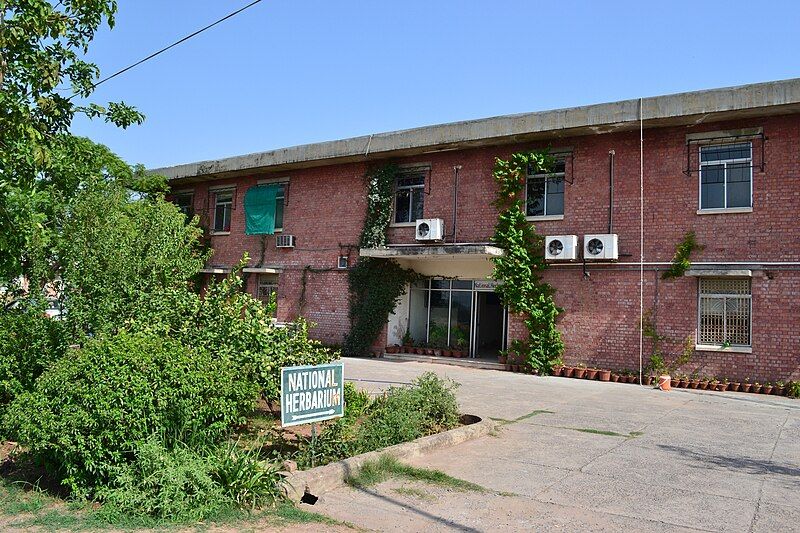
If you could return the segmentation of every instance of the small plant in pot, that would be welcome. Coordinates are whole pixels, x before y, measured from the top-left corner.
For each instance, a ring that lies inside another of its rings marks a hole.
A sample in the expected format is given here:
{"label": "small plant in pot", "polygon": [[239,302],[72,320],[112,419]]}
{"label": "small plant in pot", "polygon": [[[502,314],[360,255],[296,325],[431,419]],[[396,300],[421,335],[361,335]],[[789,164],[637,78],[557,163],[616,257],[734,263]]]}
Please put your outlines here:
{"label": "small plant in pot", "polygon": [[757,380],[752,386],[751,388],[751,392],[757,394],[761,393],[762,386]]}
{"label": "small plant in pot", "polygon": [[728,391],[733,392],[739,392],[741,389],[741,383],[737,381],[733,381],[728,383]]}
{"label": "small plant in pot", "polygon": [[785,386],[784,382],[778,380],[773,388],[772,394],[780,396],[784,394],[785,390]]}
{"label": "small plant in pot", "polygon": [[743,392],[750,393],[752,390],[752,385],[750,382],[749,377],[746,377],[743,382],[740,383],[740,391]]}
{"label": "small plant in pot", "polygon": [[608,382],[611,378],[611,371],[609,370],[604,370],[602,369],[597,371],[597,378],[598,380]]}
{"label": "small plant in pot", "polygon": [[721,392],[726,391],[727,391],[729,384],[728,379],[724,377],[722,381],[717,383],[716,386],[716,390]]}
{"label": "small plant in pot", "polygon": [[500,350],[498,353],[498,362],[505,365],[508,361],[508,351],[506,350]]}
{"label": "small plant in pot", "polygon": [[764,394],[768,394],[766,395],[772,394],[773,386],[770,382],[766,382],[766,383],[762,385],[761,393]]}
{"label": "small plant in pot", "polygon": [[620,379],[620,374],[616,372],[612,372],[610,377],[610,381],[613,382],[618,382]]}
{"label": "small plant in pot", "polygon": [[433,349],[433,353],[428,355],[434,355],[441,356],[443,348],[446,346],[447,332],[446,327],[435,323],[430,325],[429,334],[429,340],[430,344]]}
{"label": "small plant in pot", "polygon": [[468,343],[467,333],[460,327],[453,330],[453,335],[457,353],[453,355],[457,357],[464,357],[467,355]]}
{"label": "small plant in pot", "polygon": [[587,368],[584,377],[586,379],[593,380],[595,379],[597,375],[598,369],[592,368]]}
{"label": "small plant in pot", "polygon": [[579,363],[573,370],[572,376],[579,379],[583,379],[586,373],[586,369],[585,364],[581,363]]}
{"label": "small plant in pot", "polygon": [[402,338],[402,345],[405,353],[411,353],[413,346],[413,339],[408,328],[407,328]]}
{"label": "small plant in pot", "polygon": [[392,344],[394,345],[387,345],[385,351],[386,353],[390,354],[394,354],[399,353],[400,350],[400,346],[396,344]]}

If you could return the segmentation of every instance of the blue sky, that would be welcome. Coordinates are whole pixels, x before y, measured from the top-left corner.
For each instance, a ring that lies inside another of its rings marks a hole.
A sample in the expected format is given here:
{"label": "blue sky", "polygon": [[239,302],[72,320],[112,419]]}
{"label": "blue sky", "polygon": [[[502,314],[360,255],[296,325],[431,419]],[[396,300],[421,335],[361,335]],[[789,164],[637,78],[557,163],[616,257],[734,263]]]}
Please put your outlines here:
{"label": "blue sky", "polygon": [[[122,100],[135,105],[148,116],[145,124],[123,131],[102,123],[76,119],[73,131],[105,144],[132,163],[143,163],[150,168],[248,153],[318,141],[461,120],[796,77],[800,77],[797,54],[800,49],[800,2],[704,1],[671,2],[511,1],[354,1],[264,0],[260,4],[98,88],[94,101]],[[88,56],[107,75],[246,4],[249,0],[121,0],[115,29],[99,33]]]}

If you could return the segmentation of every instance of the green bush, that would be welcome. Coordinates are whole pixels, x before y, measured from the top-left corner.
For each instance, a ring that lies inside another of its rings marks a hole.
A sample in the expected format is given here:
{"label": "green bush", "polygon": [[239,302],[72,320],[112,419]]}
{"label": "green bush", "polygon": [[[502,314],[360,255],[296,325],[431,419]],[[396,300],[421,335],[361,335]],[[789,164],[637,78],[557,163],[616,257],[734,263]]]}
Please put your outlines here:
{"label": "green bush", "polygon": [[244,420],[243,415],[253,408],[257,388],[255,384],[243,378],[236,367],[224,359],[215,359],[206,351],[188,349],[177,341],[143,334],[122,333],[117,336],[90,341],[84,349],[72,351],[51,366],[37,381],[33,391],[19,396],[9,407],[4,420],[12,435],[53,473],[61,476],[65,485],[80,494],[91,493],[96,486],[107,482],[132,460],[132,450],[154,434],[169,446],[179,440],[201,448],[226,436],[231,426]]}
{"label": "green bush", "polygon": [[243,280],[235,274],[218,283],[212,283],[202,297],[185,289],[171,289],[160,291],[142,302],[136,314],[139,318],[131,320],[127,327],[134,331],[141,331],[178,340],[198,351],[208,352],[218,359],[234,361],[243,379],[257,382],[261,393],[266,400],[275,401],[280,400],[280,369],[284,366],[309,365],[325,363],[337,358],[338,354],[326,348],[318,341],[308,338],[309,325],[301,319],[284,327],[277,327],[264,304],[241,290]]}
{"label": "green bush", "polygon": [[283,498],[283,493],[281,489],[282,479],[276,466],[267,464],[259,461],[257,449],[244,450],[237,445],[232,443],[226,446],[222,446],[210,456],[212,461],[212,476],[221,486],[226,496],[239,508],[250,510],[274,504]]}
{"label": "green bush", "polygon": [[38,305],[25,303],[22,307],[0,311],[0,414],[4,407],[22,393],[32,389],[34,382],[51,362],[60,358],[66,353],[66,343],[63,322],[46,317]]}
{"label": "green bush", "polygon": [[115,524],[126,517],[147,517],[178,522],[197,521],[215,516],[232,507],[232,502],[219,482],[214,478],[213,467],[209,459],[184,446],[178,446],[168,449],[156,438],[139,443],[136,447],[133,461],[121,467],[108,485],[97,490],[97,497],[104,503],[99,512],[100,517]]}

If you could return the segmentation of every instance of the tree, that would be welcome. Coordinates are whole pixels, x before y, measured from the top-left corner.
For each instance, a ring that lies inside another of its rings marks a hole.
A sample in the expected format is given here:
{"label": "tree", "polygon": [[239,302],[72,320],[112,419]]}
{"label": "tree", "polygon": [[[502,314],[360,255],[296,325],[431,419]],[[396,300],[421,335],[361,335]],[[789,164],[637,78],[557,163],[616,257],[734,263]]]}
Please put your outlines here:
{"label": "tree", "polygon": [[124,128],[143,122],[143,115],[124,103],[110,103],[105,107],[92,103],[75,103],[75,97],[85,100],[93,92],[99,72],[97,66],[80,58],[87,53],[96,31],[105,23],[113,28],[116,0],[64,0],[54,3],[44,0],[0,0],[0,286],[7,286],[20,276],[29,274],[24,258],[26,249],[42,246],[38,241],[43,238],[39,230],[48,224],[48,202],[53,170],[65,162],[58,159],[59,147],[76,114],[103,119]]}

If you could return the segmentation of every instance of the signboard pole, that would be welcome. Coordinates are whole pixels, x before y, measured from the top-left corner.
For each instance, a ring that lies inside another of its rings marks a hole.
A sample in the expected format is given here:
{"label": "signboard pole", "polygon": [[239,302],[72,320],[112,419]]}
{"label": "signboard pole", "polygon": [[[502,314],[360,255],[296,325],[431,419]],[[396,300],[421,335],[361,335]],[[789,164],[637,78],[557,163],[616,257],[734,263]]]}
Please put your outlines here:
{"label": "signboard pole", "polygon": [[316,422],[311,423],[311,464],[312,468],[315,467],[315,453],[317,433],[316,428]]}

